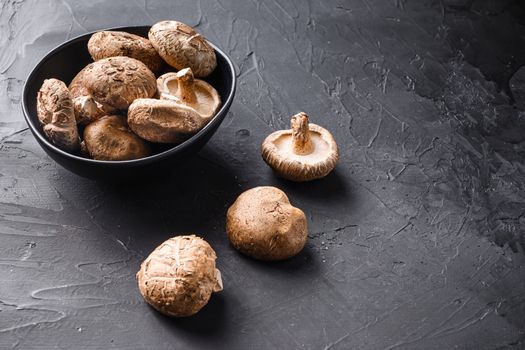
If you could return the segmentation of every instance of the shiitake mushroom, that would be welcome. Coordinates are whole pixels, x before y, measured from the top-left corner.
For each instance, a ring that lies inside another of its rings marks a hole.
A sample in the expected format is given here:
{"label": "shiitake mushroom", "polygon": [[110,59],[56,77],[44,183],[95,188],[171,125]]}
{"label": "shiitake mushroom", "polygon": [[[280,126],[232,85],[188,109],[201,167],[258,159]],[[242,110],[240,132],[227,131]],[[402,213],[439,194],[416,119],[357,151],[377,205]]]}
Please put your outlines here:
{"label": "shiitake mushroom", "polygon": [[144,63],[133,58],[122,56],[117,56],[99,60],[90,64],[85,68],[83,84],[88,92],[98,102],[103,103],[120,110],[126,109],[135,99],[152,97],[156,91],[156,79],[154,75]]}
{"label": "shiitake mushroom", "polygon": [[184,235],[168,239],[156,248],[142,263],[140,269],[136,275],[140,293],[148,304],[163,314],[174,317],[187,317],[195,314],[203,308],[209,301],[212,293],[221,291],[223,287],[220,271],[216,267],[216,254],[212,247],[203,239],[194,235]]}
{"label": "shiitake mushroom", "polygon": [[291,118],[291,129],[277,131],[269,135],[263,142],[261,151],[264,161],[280,176],[286,179],[299,182],[308,181],[321,178],[330,173],[335,167],[339,158],[338,148],[334,138],[329,131],[318,125],[309,122],[309,118],[306,113],[302,112],[295,115]]}
{"label": "shiitake mushroom", "polygon": [[250,189],[242,193],[230,207],[227,212],[226,227],[227,234],[232,246],[242,253],[259,260],[283,260],[296,255],[302,250],[307,240],[307,220],[303,211],[293,206],[284,192],[277,188],[269,186],[263,186]]}
{"label": "shiitake mushroom", "polygon": [[76,125],[72,99],[69,91],[64,82],[54,79],[45,79],[37,95],[37,109],[38,119],[43,128],[44,133],[49,140],[58,147],[66,151],[73,152],[77,151],[80,147],[78,130]]}
{"label": "shiitake mushroom", "polygon": [[204,127],[212,118],[220,107],[220,98],[216,90],[209,84],[199,79],[195,79],[190,68],[186,68],[176,73],[167,73],[157,79],[157,84],[161,99],[136,99],[130,106],[128,110],[128,122],[132,130],[143,139],[157,143],[179,143],[190,137]]}
{"label": "shiitake mushroom", "polygon": [[121,31],[100,31],[92,35],[88,42],[88,50],[91,56],[95,61],[106,58],[118,56],[127,56],[138,60],[142,62],[153,72],[158,72],[162,67],[163,61],[149,40],[140,36]]}
{"label": "shiitake mushroom", "polygon": [[196,77],[206,77],[216,68],[217,62],[215,52],[213,48],[206,40],[203,36],[198,33],[191,27],[183,23],[176,21],[162,21],[153,25],[150,29],[148,35],[150,41],[162,58],[170,65],[178,70],[188,67],[192,69]]}
{"label": "shiitake mushroom", "polygon": [[157,79],[157,90],[161,99],[165,99],[172,100],[185,105],[193,109],[204,119],[208,121],[216,114],[221,104],[220,96],[212,86],[203,80],[194,78],[193,71],[189,68],[185,68],[176,73],[172,72],[164,74]]}
{"label": "shiitake mushroom", "polygon": [[100,160],[119,161],[137,159],[149,156],[151,152],[149,145],[130,130],[125,120],[125,116],[115,115],[110,116],[105,116],[89,124],[84,130],[83,134],[84,138],[83,145],[87,153],[92,159]]}

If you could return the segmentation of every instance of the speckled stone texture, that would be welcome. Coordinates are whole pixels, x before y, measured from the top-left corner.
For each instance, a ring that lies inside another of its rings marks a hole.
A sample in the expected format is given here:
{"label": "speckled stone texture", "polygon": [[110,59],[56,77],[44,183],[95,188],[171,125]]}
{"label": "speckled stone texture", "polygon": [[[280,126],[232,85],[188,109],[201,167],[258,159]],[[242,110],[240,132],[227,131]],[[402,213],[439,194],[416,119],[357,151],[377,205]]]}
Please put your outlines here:
{"label": "speckled stone texture", "polygon": [[[525,64],[525,5],[519,0],[454,0],[202,1],[2,0],[0,10],[0,348],[37,349],[62,348],[239,349],[523,349],[525,345],[525,102],[525,75],[521,66]],[[20,106],[22,86],[31,68],[53,47],[74,36],[101,28],[150,24],[167,18],[187,22],[229,54],[235,62],[239,80],[237,95],[226,120],[205,149],[163,181],[153,181],[123,188],[82,179],[59,167],[45,155],[26,128]],[[216,251],[225,286],[195,318],[173,320],[158,314],[141,299],[134,277],[143,258],[172,234],[190,232],[203,236]],[[239,193],[258,185],[273,185],[285,190],[293,204],[306,212],[311,236],[304,251],[292,260],[268,264],[244,258],[229,245],[225,231],[225,212]],[[261,142],[270,132],[287,127],[291,114],[305,110],[315,123],[330,129],[340,146],[341,160],[335,171],[322,181],[295,185],[275,177],[259,155]]]}

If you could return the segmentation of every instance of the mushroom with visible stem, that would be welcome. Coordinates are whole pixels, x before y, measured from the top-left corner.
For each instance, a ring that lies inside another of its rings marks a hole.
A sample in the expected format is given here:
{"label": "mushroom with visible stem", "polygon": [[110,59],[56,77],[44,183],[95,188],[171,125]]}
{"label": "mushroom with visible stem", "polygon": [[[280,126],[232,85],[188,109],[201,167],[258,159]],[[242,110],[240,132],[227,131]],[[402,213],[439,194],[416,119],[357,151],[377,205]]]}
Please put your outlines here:
{"label": "mushroom with visible stem", "polygon": [[49,140],[58,147],[66,151],[73,152],[78,150],[80,146],[79,136],[73,107],[73,103],[68,89],[64,82],[57,79],[45,79],[37,95],[37,112],[39,121],[43,128],[44,133]]}
{"label": "mushroom with visible stem", "polygon": [[299,182],[312,180],[324,177],[334,169],[339,159],[338,147],[333,137],[329,131],[315,124],[309,122],[307,113],[302,112],[295,115],[291,118],[291,129],[278,131],[271,134],[265,139],[262,145],[262,156],[265,162],[280,176],[286,179]]}
{"label": "mushroom with visible stem", "polygon": [[151,152],[149,145],[132,132],[126,124],[125,117],[116,115],[103,117],[89,124],[85,129],[83,134],[84,138],[82,148],[84,153],[86,153],[94,159],[99,160],[120,161],[125,160],[137,159],[149,156]]}
{"label": "mushroom with visible stem", "polygon": [[291,205],[288,198],[284,192],[274,187],[265,186],[251,189],[241,194],[227,211],[226,228],[228,237],[233,246],[242,253],[260,260],[281,260],[289,258],[299,253],[303,248],[307,239],[307,220],[303,211]]}
{"label": "mushroom with visible stem", "polygon": [[191,69],[187,68],[177,73],[168,73],[160,77],[157,82],[161,99],[137,99],[130,106],[128,110],[128,122],[132,130],[143,139],[157,143],[180,143],[196,133],[208,123],[219,109],[220,103],[219,95],[211,85],[199,79],[194,79]]}
{"label": "mushroom with visible stem", "polygon": [[176,101],[186,105],[194,109],[205,119],[209,119],[213,117],[221,105],[221,101],[217,92],[211,85],[204,81],[199,79],[195,79],[191,68],[185,68],[176,73],[171,72],[160,76],[157,80],[157,89],[161,99],[167,99]]}
{"label": "mushroom with visible stem", "polygon": [[189,67],[193,70],[195,76],[200,77],[208,76],[217,66],[216,56],[213,47],[198,33],[191,27],[183,23],[176,21],[163,21],[155,24],[150,28],[148,35],[150,41],[161,57],[170,65],[178,70]]}
{"label": "mushroom with visible stem", "polygon": [[212,293],[221,291],[223,287],[220,271],[216,267],[216,254],[212,247],[204,240],[194,235],[186,235],[171,238],[161,244],[144,260],[136,276],[140,292],[146,302],[161,313],[174,317],[187,317],[195,314],[203,308],[208,302]]}

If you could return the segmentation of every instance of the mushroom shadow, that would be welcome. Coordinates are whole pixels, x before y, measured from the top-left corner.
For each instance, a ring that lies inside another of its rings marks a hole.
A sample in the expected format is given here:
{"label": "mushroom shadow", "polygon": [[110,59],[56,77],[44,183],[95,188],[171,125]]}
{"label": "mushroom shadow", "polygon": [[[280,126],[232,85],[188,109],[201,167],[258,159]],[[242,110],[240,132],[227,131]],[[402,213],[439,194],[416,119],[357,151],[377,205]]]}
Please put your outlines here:
{"label": "mushroom shadow", "polygon": [[164,315],[158,312],[154,312],[155,317],[161,321],[167,326],[186,333],[190,336],[206,337],[211,341],[223,336],[227,329],[231,326],[227,321],[227,311],[228,307],[227,298],[222,294],[225,292],[213,293],[208,304],[196,314],[192,316],[177,318]]}
{"label": "mushroom shadow", "polygon": [[347,199],[349,190],[347,184],[338,169],[334,169],[330,174],[323,178],[306,182],[295,182],[284,179],[275,175],[273,182],[274,185],[286,192],[290,192],[302,197],[308,198],[318,198],[329,199],[334,201]]}
{"label": "mushroom shadow", "polygon": [[311,279],[316,277],[320,270],[319,258],[315,251],[315,248],[307,242],[307,243],[301,252],[295,256],[288,259],[277,261],[264,261],[255,259],[236,251],[237,258],[245,265],[258,272],[263,272],[277,273],[280,275],[292,280],[296,283],[306,278],[305,283],[310,283]]}
{"label": "mushroom shadow", "polygon": [[[217,153],[211,148],[205,148],[195,155],[182,161],[182,162],[171,169],[160,173],[150,174],[146,176],[132,177],[116,181],[110,180],[102,180],[96,183],[108,194],[127,196],[132,188],[133,196],[150,195],[156,192],[170,190],[183,184],[196,190],[203,190],[208,185],[231,185],[230,180],[235,179],[227,160],[222,159],[221,155]],[[213,181],[210,181],[211,176]]]}
{"label": "mushroom shadow", "polygon": [[97,184],[100,192],[104,192],[104,202],[98,206],[91,213],[100,226],[111,232],[112,235],[124,242],[131,241],[131,249],[146,252],[150,251],[164,240],[176,234],[193,233],[200,235],[212,244],[220,239],[217,228],[223,226],[225,208],[232,202],[238,190],[236,176],[220,154],[207,148],[163,178],[143,182],[134,186],[116,186],[106,183]]}

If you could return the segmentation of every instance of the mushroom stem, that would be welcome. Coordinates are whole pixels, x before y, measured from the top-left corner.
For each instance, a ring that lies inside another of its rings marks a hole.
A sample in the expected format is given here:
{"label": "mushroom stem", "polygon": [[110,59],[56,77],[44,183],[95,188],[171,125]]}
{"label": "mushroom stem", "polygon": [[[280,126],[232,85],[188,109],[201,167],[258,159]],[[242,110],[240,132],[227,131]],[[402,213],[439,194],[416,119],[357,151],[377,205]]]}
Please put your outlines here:
{"label": "mushroom stem", "polygon": [[301,112],[291,117],[291,123],[293,142],[293,150],[295,154],[302,155],[307,155],[312,153],[314,149],[314,145],[310,138],[310,132],[309,127],[308,116],[305,112]]}
{"label": "mushroom stem", "polygon": [[216,267],[215,272],[215,276],[216,282],[213,288],[214,293],[215,292],[219,292],[223,290],[223,284],[220,269],[219,271]]}
{"label": "mushroom stem", "polygon": [[194,76],[191,68],[186,68],[181,70],[177,73],[178,89],[179,95],[182,102],[188,105],[193,105],[197,103],[197,97],[195,93],[194,84]]}

